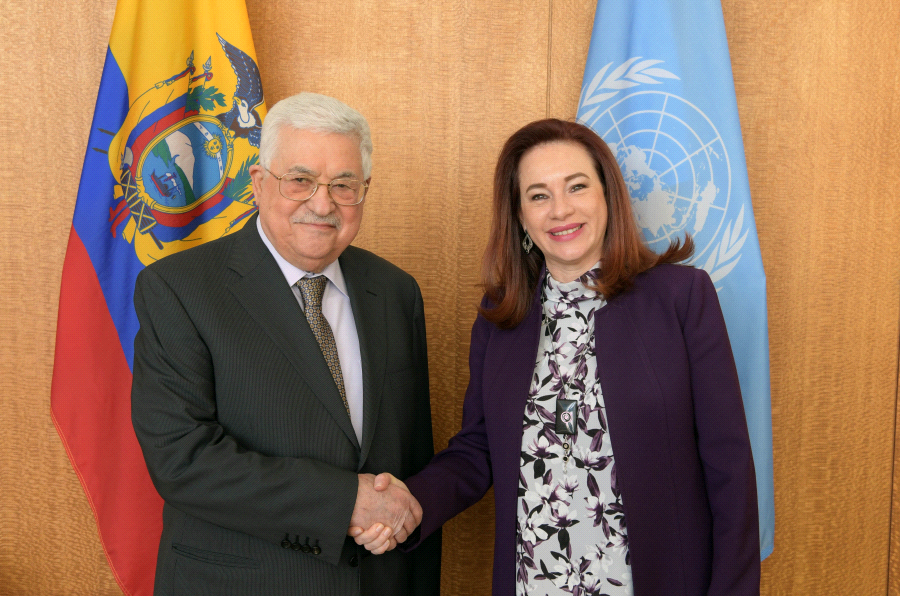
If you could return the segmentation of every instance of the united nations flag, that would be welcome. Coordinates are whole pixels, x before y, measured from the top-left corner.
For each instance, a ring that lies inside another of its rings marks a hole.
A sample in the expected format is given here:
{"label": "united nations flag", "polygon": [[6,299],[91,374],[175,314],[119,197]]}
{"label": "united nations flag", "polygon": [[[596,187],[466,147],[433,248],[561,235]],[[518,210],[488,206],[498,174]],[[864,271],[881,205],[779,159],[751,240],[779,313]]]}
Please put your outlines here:
{"label": "united nations flag", "polygon": [[769,369],[765,277],[755,228],[726,34],[720,0],[600,0],[597,6],[577,118],[604,138],[617,156],[630,192],[638,223],[652,249],[665,250],[671,240],[690,232],[697,247],[692,264],[707,271],[717,288],[739,375],[756,468],[762,557],[768,556],[774,548],[774,503]]}
{"label": "united nations flag", "polygon": [[244,0],[120,0],[116,11],[83,168],[63,273],[51,402],[54,421],[96,517],[102,542],[117,582],[126,594],[152,594],[157,546],[162,527],[162,501],[150,481],[130,420],[130,393],[134,338],[139,325],[132,304],[136,276],[144,266],[166,255],[222,236],[242,227],[256,208],[248,170],[256,162],[265,104]]}

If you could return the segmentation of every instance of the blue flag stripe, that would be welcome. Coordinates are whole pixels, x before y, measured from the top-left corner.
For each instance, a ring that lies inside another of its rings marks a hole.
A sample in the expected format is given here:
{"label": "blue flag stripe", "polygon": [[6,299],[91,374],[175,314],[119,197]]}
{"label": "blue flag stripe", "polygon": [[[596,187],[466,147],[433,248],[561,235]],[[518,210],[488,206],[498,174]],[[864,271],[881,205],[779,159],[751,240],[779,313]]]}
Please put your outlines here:
{"label": "blue flag stripe", "polygon": [[138,273],[143,267],[133,250],[122,250],[120,238],[118,243],[113,235],[110,209],[114,206],[110,200],[117,182],[111,174],[107,152],[113,136],[121,127],[128,113],[129,99],[127,83],[112,53],[107,50],[98,97],[87,148],[73,220],[73,226],[86,247],[97,275],[130,368],[133,362],[133,342],[139,325],[133,307],[134,284]]}

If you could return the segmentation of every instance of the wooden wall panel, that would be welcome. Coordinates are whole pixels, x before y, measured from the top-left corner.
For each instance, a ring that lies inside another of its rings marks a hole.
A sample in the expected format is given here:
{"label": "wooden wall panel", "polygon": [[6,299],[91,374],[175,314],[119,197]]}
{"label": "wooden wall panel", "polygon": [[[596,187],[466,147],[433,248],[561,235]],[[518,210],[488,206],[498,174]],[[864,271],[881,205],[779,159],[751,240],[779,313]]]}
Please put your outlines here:
{"label": "wooden wall panel", "polygon": [[886,594],[896,393],[900,254],[900,204],[895,195],[900,176],[896,168],[898,111],[895,100],[900,89],[895,61],[900,20],[896,2],[824,1],[781,3],[724,1],[753,201],[768,284],[776,502],[776,553],[765,562],[763,583],[767,594]]}
{"label": "wooden wall panel", "polygon": [[[900,11],[893,0],[792,2],[723,0],[757,223],[768,280],[776,489],[776,551],[763,565],[763,595],[900,594],[900,522],[891,527],[891,504],[900,520],[900,490],[893,483],[900,308],[900,201],[896,200],[900,81],[894,61],[900,47]],[[305,89],[341,97],[370,118],[375,142],[374,182],[357,244],[380,253],[417,276],[425,296],[436,446],[441,448],[459,427],[481,254],[488,230],[490,185],[494,160],[504,139],[522,124],[544,116],[572,117],[577,103],[595,5],[595,0],[462,1],[358,0],[338,3],[324,0],[246,0],[268,103]],[[13,107],[0,116],[0,284],[0,537],[0,594],[118,595],[88,505],[49,418],[49,392],[61,266],[115,1],[40,3],[11,0],[0,14],[1,83]],[[493,513],[490,497],[446,526],[442,594],[452,596],[487,594],[491,570]],[[352,24],[356,36],[333,36],[334,23]]]}
{"label": "wooden wall panel", "polygon": [[4,57],[0,72],[0,83],[7,106],[0,117],[0,290],[0,529],[0,594],[14,596],[45,594],[120,594],[108,568],[90,508],[49,416],[49,396],[61,268],[72,218],[75,197],[116,1],[110,0],[92,2],[6,2],[0,12],[0,46]]}
{"label": "wooden wall panel", "polygon": [[[367,200],[363,226],[355,244],[376,252],[414,274],[423,290],[427,321],[436,448],[442,448],[460,426],[462,398],[466,383],[469,335],[480,293],[477,286],[490,211],[489,206],[494,159],[507,135],[524,123],[543,116],[546,108],[548,37],[546,1],[534,0],[519,3],[446,1],[414,5],[404,1],[342,3],[342,19],[357,24],[359,35],[337,40],[330,34],[334,19],[313,19],[299,36],[292,34],[308,15],[328,15],[331,2],[307,2],[302,5],[249,3],[253,32],[266,31],[254,37],[268,102],[305,90],[334,95],[359,109],[371,121],[375,146],[372,190]],[[444,541],[446,553],[442,591],[446,594],[479,594],[490,581],[492,542],[493,512],[489,502],[483,502],[448,525]]]}
{"label": "wooden wall panel", "polygon": [[[330,2],[310,2],[300,6],[249,3],[252,29],[268,33],[255,36],[266,96],[270,102],[305,89],[336,96],[359,109],[371,121],[375,146],[372,192],[367,200],[363,228],[355,243],[383,255],[415,275],[425,295],[436,447],[441,449],[460,425],[466,380],[469,333],[480,294],[477,285],[489,217],[490,186],[495,156],[506,137],[519,126],[544,115],[546,106],[548,39],[547,1],[473,3],[454,1],[416,5],[400,2],[342,4],[342,17],[357,24],[361,33],[349,44],[330,35],[332,19],[310,24],[300,36],[292,34],[308,14],[328,15]],[[446,556],[442,591],[446,594],[482,593],[490,581],[492,543],[493,509],[485,501],[448,525],[444,541]]]}
{"label": "wooden wall panel", "polygon": [[594,21],[596,3],[592,0],[550,0],[551,9],[550,14],[550,69],[548,74],[547,101],[548,108],[546,117],[566,119],[574,119],[580,97],[582,80]]}

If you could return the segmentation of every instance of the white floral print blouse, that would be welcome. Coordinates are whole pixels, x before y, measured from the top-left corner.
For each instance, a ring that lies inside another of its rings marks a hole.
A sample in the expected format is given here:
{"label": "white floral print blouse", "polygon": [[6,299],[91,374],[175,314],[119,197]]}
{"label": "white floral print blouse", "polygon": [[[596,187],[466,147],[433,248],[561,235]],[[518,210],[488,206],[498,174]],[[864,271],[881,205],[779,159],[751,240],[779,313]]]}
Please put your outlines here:
{"label": "white floral print blouse", "polygon": [[[517,595],[542,596],[570,594],[577,596],[629,596],[633,595],[626,529],[621,496],[616,486],[615,463],[598,375],[594,342],[595,312],[606,303],[601,296],[585,287],[584,283],[599,276],[599,263],[579,279],[569,283],[558,283],[547,273],[543,289],[543,322],[536,364],[525,410],[517,510]],[[574,400],[576,422],[574,435],[557,432],[557,400]]]}

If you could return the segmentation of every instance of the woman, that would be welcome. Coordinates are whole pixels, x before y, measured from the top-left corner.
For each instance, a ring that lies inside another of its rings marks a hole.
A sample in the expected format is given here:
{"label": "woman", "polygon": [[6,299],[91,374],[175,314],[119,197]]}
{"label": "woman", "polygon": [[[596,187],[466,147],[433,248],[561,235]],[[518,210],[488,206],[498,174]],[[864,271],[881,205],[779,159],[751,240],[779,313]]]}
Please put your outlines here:
{"label": "woman", "polygon": [[465,398],[462,429],[422,472],[405,482],[424,509],[419,540],[480,499],[494,485],[496,514],[493,594],[730,595],[758,594],[760,569],[757,507],[754,469],[736,370],[715,289],[704,271],[674,264],[692,255],[693,242],[675,243],[661,256],[654,255],[641,241],[619,166],[606,144],[586,126],[558,120],[542,120],[527,125],[510,137],[501,153],[495,175],[493,227],[484,260],[485,296],[472,332],[469,384]]}

